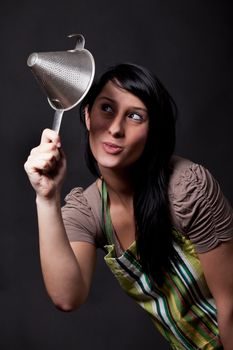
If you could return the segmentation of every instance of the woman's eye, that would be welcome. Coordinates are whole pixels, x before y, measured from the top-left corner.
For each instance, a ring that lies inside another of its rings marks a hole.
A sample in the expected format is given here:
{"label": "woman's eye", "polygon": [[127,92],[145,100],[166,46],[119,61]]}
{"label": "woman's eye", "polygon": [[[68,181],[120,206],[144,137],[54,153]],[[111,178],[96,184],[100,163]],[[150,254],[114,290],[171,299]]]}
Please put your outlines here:
{"label": "woman's eye", "polygon": [[130,118],[133,120],[138,121],[142,121],[143,119],[144,118],[140,115],[136,113],[132,113],[129,115],[129,119]]}
{"label": "woman's eye", "polygon": [[111,113],[113,111],[111,106],[108,104],[103,104],[102,106],[101,104],[101,108],[104,112]]}

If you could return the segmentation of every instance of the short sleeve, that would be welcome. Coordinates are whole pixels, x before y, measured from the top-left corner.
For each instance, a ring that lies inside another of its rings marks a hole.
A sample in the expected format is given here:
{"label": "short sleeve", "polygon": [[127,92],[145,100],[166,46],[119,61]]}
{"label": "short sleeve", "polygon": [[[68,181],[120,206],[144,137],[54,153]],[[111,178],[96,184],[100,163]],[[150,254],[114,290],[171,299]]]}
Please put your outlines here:
{"label": "short sleeve", "polygon": [[62,215],[64,224],[68,237],[70,241],[79,241],[88,242],[96,245],[96,233],[97,229],[95,220],[90,206],[87,201],[86,197],[84,195],[84,191],[82,187],[77,187],[72,190],[65,198],[65,204],[62,208]]}
{"label": "short sleeve", "polygon": [[178,228],[194,243],[197,253],[203,253],[212,249],[219,245],[221,242],[225,242],[233,238],[233,212],[229,203],[222,193],[218,183],[206,168],[200,165],[190,162],[186,163],[181,161],[181,166],[173,173],[170,188],[171,203],[174,221]]}

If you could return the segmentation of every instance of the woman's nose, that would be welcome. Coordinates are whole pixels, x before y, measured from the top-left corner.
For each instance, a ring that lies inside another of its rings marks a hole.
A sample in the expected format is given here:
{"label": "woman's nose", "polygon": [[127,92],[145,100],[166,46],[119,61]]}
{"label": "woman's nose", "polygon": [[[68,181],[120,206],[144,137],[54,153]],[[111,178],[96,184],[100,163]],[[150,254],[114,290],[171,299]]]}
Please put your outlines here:
{"label": "woman's nose", "polygon": [[125,132],[124,129],[124,122],[123,118],[119,116],[115,116],[112,120],[112,121],[109,127],[109,133],[114,137],[123,137]]}

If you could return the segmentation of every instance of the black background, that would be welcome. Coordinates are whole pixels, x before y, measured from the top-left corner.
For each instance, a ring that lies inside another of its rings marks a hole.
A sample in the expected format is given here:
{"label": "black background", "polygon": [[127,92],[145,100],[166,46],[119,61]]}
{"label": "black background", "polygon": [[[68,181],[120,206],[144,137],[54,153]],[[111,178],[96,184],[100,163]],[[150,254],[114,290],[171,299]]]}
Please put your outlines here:
{"label": "black background", "polygon": [[[110,349],[169,349],[167,343],[157,334],[147,316],[122,292],[102,261],[103,254],[99,253],[98,265],[89,301],[78,311],[67,314],[57,311],[48,298],[43,285],[39,261],[37,228],[34,195],[23,169],[23,165],[31,148],[39,142],[41,131],[52,124],[53,111],[25,63],[30,52],[63,51],[74,47],[74,40],[66,38],[70,33],[82,33],[86,39],[86,47],[93,53],[96,63],[96,75],[113,63],[129,61],[143,65],[154,71],[166,86],[177,103],[179,109],[177,153],[207,166],[220,183],[223,191],[229,200],[233,203],[232,178],[232,126],[233,70],[232,59],[233,36],[232,1],[196,0],[112,1],[108,0],[50,1],[2,1],[0,8],[1,68],[0,76],[1,94],[0,140],[1,144],[1,233],[0,256],[0,349],[11,350]],[[93,180],[84,165],[82,135],[77,108],[65,114],[61,130],[63,145],[68,158],[68,173],[64,189],[64,194],[77,185],[86,186]]]}

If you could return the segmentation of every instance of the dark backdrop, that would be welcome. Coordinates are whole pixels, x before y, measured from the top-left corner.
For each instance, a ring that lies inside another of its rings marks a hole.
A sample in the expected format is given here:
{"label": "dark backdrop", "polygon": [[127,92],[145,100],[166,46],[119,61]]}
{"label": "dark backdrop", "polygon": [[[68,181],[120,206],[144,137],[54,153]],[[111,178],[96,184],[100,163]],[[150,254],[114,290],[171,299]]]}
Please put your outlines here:
{"label": "dark backdrop", "polygon": [[[2,222],[0,252],[0,349],[6,350],[31,349],[35,350],[86,349],[118,349],[122,350],[148,348],[164,350],[170,348],[153,328],[152,324],[145,314],[122,292],[102,261],[102,253],[99,254],[98,264],[89,301],[78,311],[67,314],[57,311],[48,298],[42,281],[39,260],[37,226],[33,192],[23,171],[23,164],[31,148],[39,142],[41,131],[52,124],[53,112],[25,63],[30,52],[64,50],[73,48],[75,42],[65,36],[71,33],[82,33],[86,39],[86,46],[93,54],[96,60],[97,74],[112,63],[130,61],[146,66],[158,75],[175,99],[179,109],[177,153],[207,166],[219,181],[226,196],[233,202],[232,179],[232,115],[233,79],[232,52],[233,42],[232,2],[208,0],[153,0],[135,1],[87,0],[1,1],[0,35],[1,41],[1,116],[0,120],[1,164],[1,218]],[[64,189],[64,194],[76,185],[86,186],[93,180],[84,165],[82,139],[79,119],[76,109],[65,114],[61,132],[64,148],[68,157],[68,174]]]}

